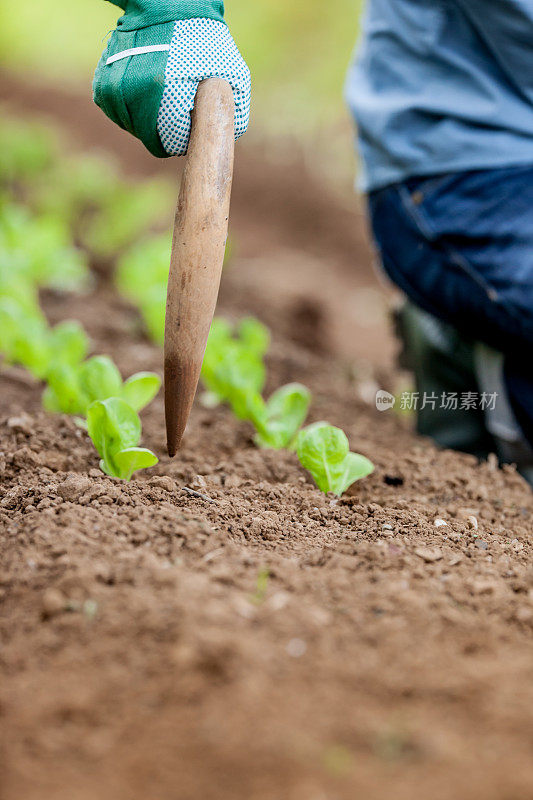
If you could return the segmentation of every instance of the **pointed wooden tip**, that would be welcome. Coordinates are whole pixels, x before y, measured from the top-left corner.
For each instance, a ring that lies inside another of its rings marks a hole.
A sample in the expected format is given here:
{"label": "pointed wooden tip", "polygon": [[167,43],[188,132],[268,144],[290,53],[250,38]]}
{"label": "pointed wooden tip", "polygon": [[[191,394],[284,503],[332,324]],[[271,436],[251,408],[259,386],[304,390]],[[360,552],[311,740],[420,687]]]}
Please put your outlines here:
{"label": "pointed wooden tip", "polygon": [[170,440],[167,435],[167,448],[168,454],[170,458],[174,458],[177,453],[178,450],[181,443],[181,441],[180,441],[176,443]]}
{"label": "pointed wooden tip", "polygon": [[169,457],[173,458],[179,450],[193,403],[199,379],[202,362],[186,362],[175,356],[165,360],[165,410],[167,437],[167,448]]}

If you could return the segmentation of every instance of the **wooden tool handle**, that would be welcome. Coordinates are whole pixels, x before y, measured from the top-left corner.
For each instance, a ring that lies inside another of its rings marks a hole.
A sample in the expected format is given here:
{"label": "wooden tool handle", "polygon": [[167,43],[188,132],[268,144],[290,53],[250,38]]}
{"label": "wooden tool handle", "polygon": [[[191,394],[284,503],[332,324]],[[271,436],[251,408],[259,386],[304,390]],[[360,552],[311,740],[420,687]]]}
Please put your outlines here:
{"label": "wooden tool handle", "polygon": [[234,153],[234,102],[231,86],[224,79],[212,78],[201,82],[196,97],[187,158],[182,179],[176,214],[168,286],[165,331],[165,408],[168,452],[172,458],[179,448],[195,396],[208,336],[217,301],[227,236]]}

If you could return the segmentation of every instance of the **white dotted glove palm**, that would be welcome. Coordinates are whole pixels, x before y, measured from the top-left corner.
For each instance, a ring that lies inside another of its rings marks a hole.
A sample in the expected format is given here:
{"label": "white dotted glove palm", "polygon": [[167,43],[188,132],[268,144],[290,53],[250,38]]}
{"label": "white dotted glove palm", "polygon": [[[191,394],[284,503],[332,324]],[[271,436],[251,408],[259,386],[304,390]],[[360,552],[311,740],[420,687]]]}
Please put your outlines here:
{"label": "white dotted glove palm", "polygon": [[226,79],[232,86],[235,104],[235,138],[242,136],[246,131],[249,122],[251,89],[250,73],[226,25],[216,20],[201,18],[176,21],[165,73],[165,85],[157,121],[157,130],[164,149],[170,155],[183,155],[187,152],[191,123],[190,115],[199,83],[206,78],[215,77]]}

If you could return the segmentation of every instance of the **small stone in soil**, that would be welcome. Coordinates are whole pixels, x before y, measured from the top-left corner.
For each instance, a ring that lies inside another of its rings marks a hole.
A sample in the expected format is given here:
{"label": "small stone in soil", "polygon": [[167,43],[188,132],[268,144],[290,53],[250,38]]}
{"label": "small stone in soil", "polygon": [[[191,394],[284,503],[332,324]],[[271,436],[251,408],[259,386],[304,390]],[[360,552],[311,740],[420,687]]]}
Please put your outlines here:
{"label": "small stone in soil", "polygon": [[168,476],[156,476],[149,479],[148,483],[151,487],[160,488],[168,492],[172,492],[176,489],[176,485],[174,481]]}
{"label": "small stone in soil", "polygon": [[66,609],[67,601],[65,596],[57,589],[50,588],[44,591],[42,602],[42,612],[43,618],[47,619],[57,615]]}
{"label": "small stone in soil", "polygon": [[437,561],[443,558],[442,550],[438,547],[420,547],[415,549],[415,554],[419,557],[423,559],[427,563],[432,563]]}
{"label": "small stone in soil", "polygon": [[34,468],[41,465],[41,459],[38,454],[32,451],[29,447],[25,446],[15,451],[12,456],[13,464],[19,468]]}
{"label": "small stone in soil", "polygon": [[71,476],[57,486],[57,492],[62,499],[66,501],[71,500],[75,500],[90,489],[92,482],[88,477],[82,476]]}
{"label": "small stone in soil", "polygon": [[28,436],[32,436],[35,432],[32,419],[27,413],[23,413],[18,416],[10,417],[7,421],[7,427],[13,430],[19,431]]}
{"label": "small stone in soil", "polygon": [[307,645],[302,639],[298,638],[294,638],[289,641],[286,647],[286,651],[288,655],[294,658],[300,658],[306,653],[307,649]]}
{"label": "small stone in soil", "polygon": [[84,602],[83,607],[83,612],[85,616],[89,619],[94,619],[98,611],[98,604],[95,600],[89,599]]}
{"label": "small stone in soil", "polygon": [[519,622],[524,623],[531,622],[533,619],[533,610],[526,606],[521,606],[516,609],[514,615],[515,619]]}
{"label": "small stone in soil", "polygon": [[473,582],[471,589],[473,594],[478,595],[491,594],[495,593],[496,585],[493,581],[481,579]]}

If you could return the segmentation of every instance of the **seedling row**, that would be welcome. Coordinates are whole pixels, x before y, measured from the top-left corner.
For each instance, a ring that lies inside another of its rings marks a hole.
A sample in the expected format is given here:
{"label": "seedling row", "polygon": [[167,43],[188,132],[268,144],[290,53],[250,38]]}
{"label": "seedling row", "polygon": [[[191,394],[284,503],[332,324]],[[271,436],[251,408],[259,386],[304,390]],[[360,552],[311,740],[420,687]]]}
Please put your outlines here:
{"label": "seedling row", "polygon": [[[159,392],[161,381],[155,373],[141,372],[125,380],[108,354],[89,357],[89,338],[78,321],[65,321],[51,328],[40,306],[39,291],[48,288],[62,291],[89,292],[93,279],[88,260],[112,267],[117,290],[139,309],[147,335],[158,345],[163,343],[166,287],[170,249],[169,232],[153,232],[161,202],[168,202],[169,188],[159,182],[149,182],[134,191],[104,161],[77,157],[71,160],[65,173],[65,159],[58,159],[59,145],[49,131],[12,122],[0,130],[0,143],[6,156],[0,175],[2,186],[0,236],[0,350],[5,364],[20,364],[43,383],[43,406],[48,412],[71,414],[88,433],[101,458],[100,467],[106,474],[129,481],[135,471],[156,465],[156,455],[140,445],[142,430],[139,413]],[[305,426],[312,399],[309,389],[299,383],[286,384],[265,399],[266,357],[270,341],[269,330],[255,318],[244,319],[236,326],[216,317],[211,328],[201,375],[204,391],[200,400],[207,408],[225,403],[236,417],[253,425],[256,447],[293,450],[321,490],[341,495],[353,482],[368,475],[374,467],[364,456],[350,452],[345,432],[323,421]],[[154,212],[147,219],[146,208]]]}

